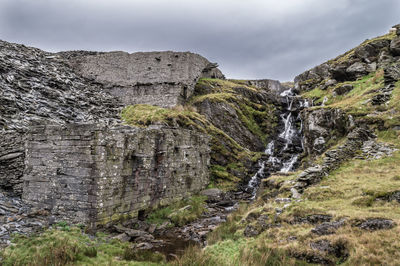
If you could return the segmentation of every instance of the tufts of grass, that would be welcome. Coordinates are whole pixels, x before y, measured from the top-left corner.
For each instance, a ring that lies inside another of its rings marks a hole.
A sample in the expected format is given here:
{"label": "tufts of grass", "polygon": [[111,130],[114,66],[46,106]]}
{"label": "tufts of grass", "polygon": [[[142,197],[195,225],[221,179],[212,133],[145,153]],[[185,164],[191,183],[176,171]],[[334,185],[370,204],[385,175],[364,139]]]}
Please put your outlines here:
{"label": "tufts of grass", "polygon": [[85,257],[97,257],[97,249],[86,235],[83,234],[80,229],[74,228],[68,231],[52,229],[45,231],[43,234],[31,237],[27,237],[20,235],[15,236],[13,240],[13,244],[5,249],[2,253],[2,257],[4,258],[3,265],[63,265],[78,261]]}
{"label": "tufts of grass", "polygon": [[198,246],[189,246],[184,252],[184,254],[176,260],[169,263],[169,265],[176,266],[210,266],[221,265],[210,255],[204,252],[205,251]]}
{"label": "tufts of grass", "polygon": [[197,113],[195,108],[190,106],[178,106],[171,109],[155,106],[142,104],[138,104],[133,106],[128,106],[123,109],[121,113],[121,118],[128,124],[134,126],[142,127],[146,127],[152,124],[157,123],[161,123],[170,126],[174,126],[178,124],[184,127],[188,127],[193,126],[201,130],[201,129],[196,122],[200,124],[205,122],[205,118],[201,115]]}
{"label": "tufts of grass", "polygon": [[100,232],[96,234],[96,237],[90,236],[84,233],[81,228],[72,225],[68,231],[62,229],[67,226],[62,222],[54,228],[49,229],[40,234],[29,236],[15,235],[12,240],[12,244],[0,252],[0,257],[3,258],[0,265],[11,265],[15,266],[20,265],[44,266],[63,265],[161,265],[153,263],[159,254],[144,253],[138,252],[133,255],[129,251],[131,248],[129,243],[121,242],[115,239],[110,239],[108,235]]}
{"label": "tufts of grass", "polygon": [[129,261],[150,262],[158,263],[162,263],[166,261],[166,258],[163,254],[149,250],[136,249],[136,248],[135,248],[130,247],[126,248],[123,254],[123,259]]}
{"label": "tufts of grass", "polygon": [[[194,196],[188,199],[180,201],[166,207],[160,208],[155,210],[148,215],[147,222],[152,224],[156,224],[160,225],[166,221],[170,221],[173,225],[178,226],[182,226],[195,220],[198,219],[205,210],[205,204],[206,196]],[[189,208],[181,209],[185,207]]]}
{"label": "tufts of grass", "polygon": [[211,245],[216,243],[220,241],[231,240],[235,241],[241,238],[242,236],[239,231],[242,226],[240,223],[240,221],[248,210],[248,206],[244,204],[239,205],[239,209],[230,215],[228,217],[226,222],[219,225],[215,230],[208,234],[207,238],[207,242]]}

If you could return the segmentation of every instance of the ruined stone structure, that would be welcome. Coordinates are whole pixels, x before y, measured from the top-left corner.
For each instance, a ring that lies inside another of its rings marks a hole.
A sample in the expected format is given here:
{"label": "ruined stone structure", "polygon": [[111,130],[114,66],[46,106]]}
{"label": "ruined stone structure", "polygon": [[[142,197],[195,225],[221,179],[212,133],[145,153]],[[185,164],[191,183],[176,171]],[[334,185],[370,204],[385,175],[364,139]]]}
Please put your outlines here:
{"label": "ruined stone structure", "polygon": [[186,52],[168,52],[142,52],[129,54],[125,52],[93,53],[65,52],[61,54],[67,58],[75,71],[82,76],[95,81],[101,84],[108,89],[110,94],[116,97],[123,105],[146,104],[155,105],[163,107],[172,107],[183,103],[192,95],[195,85],[200,77],[224,78],[223,74],[217,69],[217,64],[210,63],[207,59],[197,54]]}
{"label": "ruined stone structure", "polygon": [[71,125],[66,127],[52,126],[38,126],[33,128],[27,137],[26,152],[26,170],[23,178],[24,182],[22,198],[32,205],[49,210],[51,214],[72,222],[89,224],[93,226],[123,219],[140,216],[142,211],[160,205],[164,205],[203,189],[209,182],[208,173],[209,155],[208,136],[190,130],[157,128],[143,129],[129,127],[109,128],[92,125]]}
{"label": "ruined stone structure", "polygon": [[190,96],[197,80],[201,77],[223,77],[216,65],[197,54],[168,52],[140,53],[131,54],[120,52],[107,53],[87,52],[76,52],[50,53],[22,45],[0,41],[0,189],[10,195],[19,196],[33,206],[46,209],[55,220],[67,220],[78,223],[102,224],[128,217],[136,217],[140,211],[190,195],[204,188],[209,181],[208,171],[209,157],[208,137],[200,133],[181,129],[156,128],[144,129],[120,126],[119,113],[125,105],[138,103],[165,106],[174,106]]}

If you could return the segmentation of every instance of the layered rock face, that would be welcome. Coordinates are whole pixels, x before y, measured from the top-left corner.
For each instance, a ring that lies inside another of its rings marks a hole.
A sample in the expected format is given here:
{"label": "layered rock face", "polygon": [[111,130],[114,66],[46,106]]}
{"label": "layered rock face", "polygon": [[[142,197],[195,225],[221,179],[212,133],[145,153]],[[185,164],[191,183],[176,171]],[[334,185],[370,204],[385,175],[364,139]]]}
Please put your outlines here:
{"label": "layered rock face", "polygon": [[32,48],[0,41],[0,179],[0,186],[17,194],[22,193],[21,178],[24,167],[24,134],[31,124],[52,123],[61,124],[79,122],[79,123],[92,122],[108,124],[116,123],[120,104],[100,86],[91,82],[86,79],[75,74],[64,59],[56,55]]}
{"label": "layered rock face", "polygon": [[203,134],[181,129],[141,129],[128,127],[110,128],[92,125],[71,125],[66,127],[50,126],[39,126],[32,128],[27,138],[26,170],[24,176],[23,199],[34,206],[48,210],[53,216],[76,223],[83,223],[95,226],[127,218],[137,217],[139,213],[151,207],[170,203],[202,189],[209,183],[208,173],[209,155],[208,137]]}
{"label": "layered rock face", "polygon": [[207,59],[197,54],[186,52],[168,52],[142,52],[129,54],[125,52],[93,53],[63,52],[61,55],[68,59],[76,72],[85,77],[95,81],[101,84],[124,105],[145,104],[155,105],[163,107],[170,107],[182,104],[193,94],[194,87],[200,77],[224,78],[223,74],[217,69],[217,64],[210,63]]}

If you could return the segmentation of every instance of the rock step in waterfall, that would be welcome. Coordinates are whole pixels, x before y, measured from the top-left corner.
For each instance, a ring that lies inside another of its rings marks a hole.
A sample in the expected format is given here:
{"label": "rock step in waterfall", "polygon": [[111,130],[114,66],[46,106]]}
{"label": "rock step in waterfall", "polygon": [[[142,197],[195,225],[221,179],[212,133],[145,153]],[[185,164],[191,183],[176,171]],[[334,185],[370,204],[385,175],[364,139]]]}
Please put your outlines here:
{"label": "rock step in waterfall", "polygon": [[270,173],[276,172],[287,173],[294,169],[303,150],[302,127],[300,112],[302,108],[308,107],[308,102],[304,102],[293,90],[293,88],[289,88],[280,94],[282,104],[285,110],[280,116],[281,119],[280,124],[281,129],[277,137],[270,141],[267,146],[264,153],[269,156],[267,160],[263,159],[258,162],[259,166],[259,170],[257,172],[250,180],[245,191],[251,194],[251,200],[255,199],[258,187],[262,178],[264,178]]}

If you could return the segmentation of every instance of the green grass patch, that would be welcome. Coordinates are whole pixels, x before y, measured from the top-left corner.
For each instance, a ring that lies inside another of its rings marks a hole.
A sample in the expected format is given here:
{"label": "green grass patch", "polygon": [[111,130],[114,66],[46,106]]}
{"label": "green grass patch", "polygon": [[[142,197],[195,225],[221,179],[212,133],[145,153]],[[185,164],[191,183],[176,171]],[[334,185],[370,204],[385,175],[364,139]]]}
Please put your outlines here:
{"label": "green grass patch", "polygon": [[[125,243],[111,239],[105,233],[99,233],[94,237],[90,237],[79,227],[62,224],[55,228],[51,228],[39,234],[28,237],[20,235],[15,235],[10,246],[1,251],[0,256],[3,258],[2,265],[22,265],[42,266],[53,265],[161,265],[153,263],[155,257],[159,257],[159,254],[152,254],[148,253],[146,256],[138,257],[128,257],[127,254],[130,249],[130,243]],[[133,261],[130,259],[139,259],[143,262]],[[69,230],[63,230],[67,226],[69,226]]]}
{"label": "green grass patch", "polygon": [[[176,226],[182,226],[195,220],[198,219],[205,210],[205,204],[206,196],[193,196],[188,199],[182,200],[168,206],[157,209],[151,212],[148,216],[146,220],[148,223],[155,224],[159,225],[167,221]],[[189,208],[181,209],[185,207]]]}

